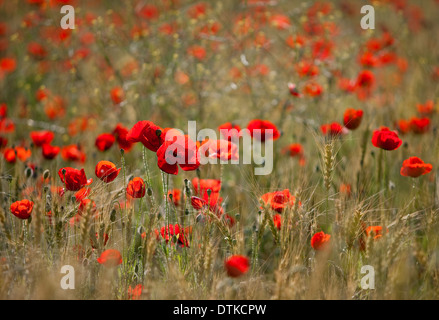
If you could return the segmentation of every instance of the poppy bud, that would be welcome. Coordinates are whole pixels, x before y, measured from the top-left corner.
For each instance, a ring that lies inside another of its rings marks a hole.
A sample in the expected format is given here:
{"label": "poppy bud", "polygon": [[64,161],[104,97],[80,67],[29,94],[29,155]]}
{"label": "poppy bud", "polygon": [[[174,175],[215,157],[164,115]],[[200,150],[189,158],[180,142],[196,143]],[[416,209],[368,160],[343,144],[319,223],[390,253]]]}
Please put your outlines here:
{"label": "poppy bud", "polygon": [[152,196],[153,195],[153,191],[152,188],[148,187],[147,192],[148,196]]}
{"label": "poppy bud", "polygon": [[45,170],[43,174],[43,177],[46,181],[46,179],[50,178],[50,171],[49,170]]}

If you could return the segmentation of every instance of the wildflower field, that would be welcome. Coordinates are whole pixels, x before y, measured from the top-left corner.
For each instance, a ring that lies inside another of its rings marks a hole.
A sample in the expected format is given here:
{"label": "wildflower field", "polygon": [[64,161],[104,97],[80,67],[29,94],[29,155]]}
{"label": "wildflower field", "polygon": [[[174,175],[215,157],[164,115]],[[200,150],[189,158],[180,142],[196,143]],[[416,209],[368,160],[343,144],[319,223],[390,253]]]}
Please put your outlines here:
{"label": "wildflower field", "polygon": [[[145,300],[304,300],[439,299],[439,146],[438,142],[439,44],[439,0],[312,1],[280,0],[226,0],[218,1],[176,0],[0,0],[0,299]],[[364,4],[375,10],[368,21],[374,28],[362,28]]]}

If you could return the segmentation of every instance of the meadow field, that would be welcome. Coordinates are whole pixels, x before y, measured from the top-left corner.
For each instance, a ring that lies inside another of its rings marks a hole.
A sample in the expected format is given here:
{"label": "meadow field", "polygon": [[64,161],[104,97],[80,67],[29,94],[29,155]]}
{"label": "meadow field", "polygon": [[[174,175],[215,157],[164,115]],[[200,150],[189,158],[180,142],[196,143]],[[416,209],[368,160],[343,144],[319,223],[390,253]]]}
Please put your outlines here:
{"label": "meadow field", "polygon": [[[312,1],[284,0],[119,0],[0,0],[0,300],[303,300],[390,300],[399,299],[422,300],[439,299],[439,134],[439,0]],[[363,5],[373,6],[375,29],[362,29]],[[63,28],[64,21],[75,29]],[[60,12],[67,4],[71,10]]]}

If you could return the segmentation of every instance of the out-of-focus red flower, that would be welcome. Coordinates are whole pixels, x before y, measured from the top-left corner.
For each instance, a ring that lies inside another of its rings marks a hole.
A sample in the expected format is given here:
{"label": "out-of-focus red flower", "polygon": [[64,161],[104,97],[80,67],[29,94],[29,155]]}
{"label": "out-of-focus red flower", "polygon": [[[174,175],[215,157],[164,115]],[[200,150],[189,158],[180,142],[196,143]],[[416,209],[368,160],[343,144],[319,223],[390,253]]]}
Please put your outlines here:
{"label": "out-of-focus red flower", "polygon": [[301,93],[299,92],[296,84],[292,83],[288,83],[288,87],[289,91],[292,96],[300,98],[301,97],[302,97]]}
{"label": "out-of-focus red flower", "polygon": [[21,219],[25,220],[30,218],[33,209],[34,203],[31,201],[25,199],[25,200],[18,201],[14,203],[10,206],[10,210],[12,214],[20,219]]}
{"label": "out-of-focus red flower", "polygon": [[4,155],[5,160],[10,163],[15,163],[17,159],[17,157],[20,161],[24,162],[30,158],[32,153],[31,154],[31,150],[23,147],[17,147],[13,148],[6,148],[3,153]]}
{"label": "out-of-focus red flower", "polygon": [[0,119],[0,133],[11,133],[15,131],[15,126],[14,122],[10,119],[6,118],[2,119]]}
{"label": "out-of-focus red flower", "polygon": [[397,121],[397,126],[399,133],[404,134],[410,132],[410,122],[407,120],[401,119]]}
{"label": "out-of-focus red flower", "polygon": [[2,120],[6,118],[7,116],[7,105],[5,103],[1,103],[3,104],[0,104],[0,120]]}
{"label": "out-of-focus red flower", "polygon": [[110,96],[114,104],[118,105],[119,104],[125,99],[125,96],[123,88],[119,87],[113,87],[110,92]]}
{"label": "out-of-focus red flower", "polygon": [[117,169],[117,168],[112,162],[106,161],[101,161],[96,165],[95,172],[96,176],[101,180],[106,183],[109,183],[115,180],[119,174],[121,169]]}
{"label": "out-of-focus red flower", "polygon": [[430,127],[430,119],[428,118],[420,118],[414,117],[412,118],[411,118],[409,123],[411,131],[415,133],[416,134],[422,134],[428,132],[428,131]]}
{"label": "out-of-focus red flower", "polygon": [[103,133],[96,138],[95,144],[98,150],[103,152],[108,150],[112,147],[115,142],[115,138],[112,134],[108,133]]}
{"label": "out-of-focus red flower", "polygon": [[311,81],[306,84],[303,91],[307,96],[314,97],[320,96],[323,92],[323,89],[321,85],[314,81]]}
{"label": "out-of-focus red flower", "polygon": [[238,141],[241,129],[240,126],[237,125],[230,122],[228,122],[219,126],[218,129],[220,132],[221,136],[229,141],[233,140]]}
{"label": "out-of-focus red flower", "polygon": [[[168,200],[171,200],[177,208],[180,205],[182,193],[180,189],[173,189],[168,191]],[[172,201],[171,199],[172,197]]]}
{"label": "out-of-focus red flower", "polygon": [[63,98],[59,96],[53,96],[55,97],[45,100],[44,101],[44,110],[46,114],[47,117],[52,120],[63,117],[65,114],[66,108],[66,104]]}
{"label": "out-of-focus red flower", "polygon": [[239,160],[238,148],[237,145],[227,140],[208,140],[199,147],[199,153],[201,157],[203,155],[210,158],[215,158],[219,159],[223,161],[234,160]]}
{"label": "out-of-focus red flower", "polygon": [[1,136],[0,137],[0,152],[5,146],[6,148],[6,146],[8,142],[7,138],[5,138]]}
{"label": "out-of-focus red flower", "polygon": [[[282,191],[269,192],[261,196],[261,200],[267,205],[270,205],[272,210],[276,210],[275,211],[280,213],[284,211],[285,209],[290,208],[295,205],[295,198],[292,194],[291,196],[289,189],[286,189]],[[300,206],[300,201],[299,204]]]}
{"label": "out-of-focus red flower", "polygon": [[338,82],[338,87],[342,90],[346,92],[351,93],[355,91],[356,90],[356,86],[357,84],[355,80],[353,80],[346,78],[340,78]]}
{"label": "out-of-focus red flower", "polygon": [[28,53],[34,57],[38,59],[44,59],[47,55],[47,50],[40,44],[36,42],[32,42],[28,44]]}
{"label": "out-of-focus red flower", "polygon": [[247,127],[252,137],[263,142],[267,140],[276,140],[281,136],[280,132],[275,125],[271,122],[267,120],[264,120],[256,119],[251,121],[250,121]]}
{"label": "out-of-focus red flower", "polygon": [[121,253],[117,250],[113,249],[108,249],[103,252],[97,260],[98,263],[103,265],[106,267],[115,267],[119,265],[123,262]]}
{"label": "out-of-focus red flower", "polygon": [[358,87],[367,88],[369,88],[373,86],[375,82],[375,77],[373,72],[369,70],[364,70],[360,72],[357,78],[357,83],[356,83]]}
{"label": "out-of-focus red flower", "polygon": [[390,151],[398,149],[402,144],[402,141],[398,136],[397,132],[393,131],[386,127],[383,127],[379,130],[374,131],[372,139],[372,143],[375,147]]}
{"label": "out-of-focus red flower", "polygon": [[129,152],[132,148],[133,144],[127,140],[128,130],[127,128],[120,124],[118,124],[114,130],[113,133],[114,137],[115,136],[118,143],[120,149],[124,149],[125,152]]}
{"label": "out-of-focus red flower", "polygon": [[330,124],[325,124],[321,126],[321,132],[325,135],[326,135],[333,137],[339,137],[344,134],[348,133],[347,129],[340,124],[336,122],[334,122]]}
{"label": "out-of-focus red flower", "polygon": [[[367,236],[369,237],[373,236],[372,237],[376,240],[382,237],[383,235],[383,227],[381,226],[369,226],[365,231]],[[389,231],[388,229],[387,232]]]}
{"label": "out-of-focus red flower", "polygon": [[358,128],[361,123],[363,115],[363,110],[356,110],[352,108],[350,108],[345,111],[344,116],[344,126],[350,130],[354,130]]}
{"label": "out-of-focus red flower", "polygon": [[273,216],[273,220],[275,227],[279,230],[281,230],[282,220],[282,218],[280,214],[276,214]]}
{"label": "out-of-focus red flower", "polygon": [[314,234],[311,240],[311,245],[314,250],[323,250],[327,248],[328,247],[331,236],[332,235],[326,234],[323,232],[319,232],[315,234]]}
{"label": "out-of-focus red flower", "polygon": [[151,20],[155,20],[159,17],[160,13],[157,7],[151,4],[147,4],[136,8],[136,12],[139,17],[144,19]]}
{"label": "out-of-focus red flower", "polygon": [[81,150],[78,146],[79,145],[70,145],[62,148],[61,152],[62,158],[66,161],[79,161],[80,163],[84,163],[86,159],[86,154],[83,152]]}
{"label": "out-of-focus red flower", "polygon": [[411,157],[408,159],[404,160],[402,167],[400,172],[402,176],[411,177],[415,178],[429,173],[432,169],[432,165],[430,164],[424,163],[424,161],[417,157]]}
{"label": "out-of-focus red flower", "polygon": [[185,171],[192,171],[197,169],[200,165],[197,145],[187,136],[177,136],[175,141],[165,141],[157,151],[158,167],[163,171],[169,174],[178,175],[178,166]]}
{"label": "out-of-focus red flower", "polygon": [[291,157],[295,157],[297,156],[302,157],[303,155],[303,147],[302,145],[297,143],[292,143],[294,144],[291,144],[282,149],[282,153],[284,154],[288,154]]}
{"label": "out-of-focus red flower", "polygon": [[352,188],[350,184],[341,184],[340,187],[340,193],[345,196],[350,197],[352,192]]}
{"label": "out-of-focus red flower", "polygon": [[315,76],[319,74],[319,68],[312,62],[305,60],[301,60],[296,66],[296,70],[299,75],[299,76],[304,77],[308,76],[309,77]]}
{"label": "out-of-focus red flower", "polygon": [[65,185],[66,189],[70,191],[78,191],[84,187],[91,184],[94,180],[92,179],[87,180],[86,175],[84,169],[79,170],[73,168],[67,167],[65,168],[61,168],[58,173],[59,176],[61,180]]}
{"label": "out-of-focus red flower", "polygon": [[204,47],[197,45],[196,45],[189,47],[187,50],[188,55],[192,56],[199,60],[203,60],[206,58],[207,52],[206,54],[206,50]]}
{"label": "out-of-focus red flower", "polygon": [[40,147],[41,147],[46,144],[50,144],[53,141],[54,137],[54,133],[50,131],[45,130],[43,131],[34,131],[30,133],[30,136],[35,146]]}
{"label": "out-of-focus red flower", "polygon": [[130,286],[129,285],[128,292],[128,299],[133,300],[139,300],[143,291],[144,288],[143,285],[139,284],[133,288]]}
{"label": "out-of-focus red flower", "polygon": [[275,27],[280,30],[284,30],[288,29],[291,25],[291,22],[288,16],[281,14],[276,14],[270,17],[270,23]]}
{"label": "out-of-focus red flower", "polygon": [[43,157],[47,160],[53,160],[59,153],[61,149],[59,147],[50,145],[51,144],[44,144],[42,147],[42,151]]}
{"label": "out-of-focus red flower", "polygon": [[0,60],[0,74],[1,76],[2,72],[8,73],[12,73],[16,68],[16,59],[14,58],[10,58],[6,57],[1,59]]}
{"label": "out-of-focus red flower", "polygon": [[127,194],[131,197],[135,199],[143,198],[145,195],[146,191],[146,187],[144,182],[142,178],[136,177],[128,183],[127,190]]}
{"label": "out-of-focus red flower", "polygon": [[207,3],[203,2],[199,2],[189,7],[187,13],[189,17],[193,19],[197,19],[205,15],[208,7]]}
{"label": "out-of-focus red flower", "polygon": [[245,256],[239,255],[233,255],[225,261],[225,269],[229,277],[236,278],[241,276],[248,272],[248,271],[250,267],[250,263],[249,259]]}
{"label": "out-of-focus red flower", "polygon": [[432,100],[428,100],[425,104],[417,104],[417,109],[420,114],[424,116],[427,116],[432,114],[435,112],[435,108],[434,103]]}

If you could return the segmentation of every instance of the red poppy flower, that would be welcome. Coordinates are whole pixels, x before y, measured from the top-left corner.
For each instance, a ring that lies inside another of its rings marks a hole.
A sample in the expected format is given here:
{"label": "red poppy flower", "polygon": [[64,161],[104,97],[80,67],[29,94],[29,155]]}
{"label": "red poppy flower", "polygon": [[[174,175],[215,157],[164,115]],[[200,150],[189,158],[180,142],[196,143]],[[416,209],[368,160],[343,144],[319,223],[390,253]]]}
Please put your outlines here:
{"label": "red poppy flower", "polygon": [[81,189],[75,193],[75,198],[77,202],[80,202],[85,199],[90,195],[91,191],[91,189],[89,188],[83,188]]}
{"label": "red poppy flower", "polygon": [[251,121],[250,122],[247,127],[252,137],[261,141],[262,142],[264,142],[271,139],[273,140],[277,140],[280,136],[281,135],[279,131],[275,125],[271,122],[267,120],[265,120],[256,119]]}
{"label": "red poppy flower", "polygon": [[20,161],[24,162],[31,157],[31,150],[21,147],[16,147],[14,148],[8,148],[4,150],[4,157],[7,162],[11,163],[15,163],[17,159],[17,157]]}
{"label": "red poppy flower", "polygon": [[41,44],[34,42],[32,42],[28,44],[28,53],[34,57],[38,59],[42,59],[46,57],[47,55],[47,51]]}
{"label": "red poppy flower", "polygon": [[205,210],[208,206],[207,202],[203,199],[193,196],[191,198],[191,205],[192,205],[194,209],[199,210]]}
{"label": "red poppy flower", "polygon": [[[169,191],[168,192],[168,199],[172,201],[176,207],[178,207],[180,204],[182,192],[180,189],[174,189]],[[172,200],[171,199],[172,197]]]}
{"label": "red poppy flower", "polygon": [[106,183],[109,183],[115,180],[120,172],[121,169],[117,169],[115,165],[111,162],[107,161],[100,161],[97,165],[95,169],[95,173],[97,177],[101,180]]}
{"label": "red poppy flower", "polygon": [[119,265],[123,262],[121,253],[117,250],[113,249],[108,249],[103,252],[97,260],[98,263],[103,265],[106,267],[115,267]]}
{"label": "red poppy flower", "polygon": [[291,157],[302,156],[304,151],[303,152],[303,147],[301,144],[295,143],[293,144],[291,144],[282,149],[282,153],[284,154],[288,154]]}
{"label": "red poppy flower", "polygon": [[0,120],[0,133],[11,133],[15,131],[15,126],[14,122],[10,119],[6,118]]}
{"label": "red poppy flower", "polygon": [[160,233],[163,239],[165,239],[165,240],[167,244],[170,240],[172,244],[173,242],[173,236],[177,237],[177,244],[182,247],[189,247],[189,243],[186,237],[185,238],[185,234],[187,234],[189,229],[185,230],[178,224],[174,225],[170,224],[169,225],[165,227],[165,226],[162,227]]}
{"label": "red poppy flower", "polygon": [[163,143],[161,147],[157,151],[158,166],[161,170],[169,174],[178,175],[178,166],[185,171],[192,171],[197,169],[200,165],[197,145],[187,136],[177,136],[175,141],[167,141]]}
{"label": "red poppy flower", "polygon": [[359,87],[364,88],[369,88],[373,86],[375,82],[375,78],[374,73],[368,70],[362,70],[364,71],[360,72],[357,78],[357,83],[355,84]]}
{"label": "red poppy flower", "polygon": [[198,45],[196,45],[189,47],[187,50],[188,55],[192,56],[199,60],[204,60],[206,57],[206,49]]}
{"label": "red poppy flower", "polygon": [[[9,73],[13,72],[16,68],[16,59],[14,58],[10,58],[6,57],[1,59],[0,60],[0,71],[4,71],[4,72]],[[1,72],[0,73],[1,75]]]}
{"label": "red poppy flower", "polygon": [[143,291],[144,288],[143,285],[139,284],[133,288],[130,286],[129,285],[128,292],[128,299],[133,300],[139,300]]}
{"label": "red poppy flower", "polygon": [[412,117],[409,123],[410,127],[410,129],[416,134],[422,134],[428,132],[428,131],[430,127],[430,119],[428,118],[420,118]]}
{"label": "red poppy flower", "polygon": [[417,109],[420,114],[425,116],[426,115],[430,115],[434,113],[435,112],[435,108],[434,103],[431,99],[424,104],[417,104]]}
{"label": "red poppy flower", "polygon": [[432,165],[430,164],[424,163],[424,161],[417,157],[411,157],[408,159],[404,160],[402,167],[400,172],[402,176],[412,177],[415,178],[429,173],[432,169]]}
{"label": "red poppy flower", "polygon": [[270,17],[270,23],[275,27],[280,30],[285,30],[287,29],[291,26],[291,22],[288,16],[281,14],[276,14]]}
{"label": "red poppy flower", "polygon": [[21,219],[25,220],[30,218],[33,208],[34,204],[32,201],[26,200],[22,200],[14,203],[10,206],[10,210],[13,215]]}
{"label": "red poppy flower", "polygon": [[115,137],[111,134],[109,133],[105,133],[98,136],[95,142],[95,144],[98,149],[98,150],[103,152],[109,150],[113,145],[115,141]]}
{"label": "red poppy flower", "polygon": [[90,185],[93,181],[93,179],[91,179],[87,180],[84,169],[78,170],[73,168],[67,167],[59,170],[58,174],[61,180],[65,185],[66,189],[70,191],[78,191],[84,187]]}
{"label": "red poppy flower", "polygon": [[41,147],[46,144],[50,144],[53,141],[54,137],[54,133],[50,131],[34,131],[30,133],[30,136],[35,146],[40,147]]}
{"label": "red poppy flower", "polygon": [[[272,209],[280,213],[286,208],[294,206],[295,200],[295,196],[291,195],[289,190],[287,189],[286,189],[282,191],[270,192],[265,194],[261,196],[261,200],[267,205],[270,205]],[[299,204],[300,206],[300,201]]]}
{"label": "red poppy flower", "polygon": [[372,139],[372,142],[375,147],[390,151],[398,149],[402,144],[402,141],[403,140],[399,139],[398,135],[395,131],[391,131],[388,127],[383,127],[379,130],[374,131]]}
{"label": "red poppy flower", "polygon": [[323,92],[323,89],[321,85],[314,81],[311,81],[306,84],[303,91],[307,96],[314,97],[320,96]]}
{"label": "red poppy flower", "polygon": [[[373,236],[373,237],[375,240],[381,238],[383,235],[383,228],[380,226],[369,226],[365,231],[367,236]],[[388,230],[387,231],[388,233]]]}
{"label": "red poppy flower", "polygon": [[59,154],[60,150],[60,148],[55,146],[51,146],[50,144],[45,144],[44,146],[43,144],[42,151],[43,157],[48,160],[51,160],[55,158]]}
{"label": "red poppy flower", "polygon": [[408,133],[410,130],[410,122],[408,120],[400,119],[402,120],[398,120],[397,125],[396,125],[399,132],[399,133],[404,134]]}
{"label": "red poppy flower", "polygon": [[273,218],[273,220],[275,227],[279,230],[281,230],[281,225],[282,219],[280,214],[275,214]]}
{"label": "red poppy flower", "polygon": [[0,137],[0,150],[2,150],[5,146],[6,148],[7,142],[8,144],[8,139],[1,136]]}
{"label": "red poppy flower", "polygon": [[357,110],[350,108],[345,111],[344,116],[344,126],[350,130],[354,130],[358,128],[361,123],[363,115],[363,110]]}
{"label": "red poppy flower", "polygon": [[298,90],[297,85],[292,83],[288,83],[288,87],[289,91],[292,96],[300,98],[302,96]]}
{"label": "red poppy flower", "polygon": [[328,135],[332,137],[338,137],[344,134],[348,133],[347,129],[340,124],[336,122],[334,122],[330,124],[325,124],[321,126],[321,130],[324,135]]}
{"label": "red poppy flower", "polygon": [[199,147],[199,155],[202,155],[206,157],[219,159],[223,161],[234,160],[239,160],[238,148],[237,145],[227,140],[208,140]]}
{"label": "red poppy flower", "polygon": [[234,278],[239,277],[247,273],[250,267],[250,263],[249,259],[245,256],[239,255],[235,255],[228,258],[225,262],[225,268],[228,276]]}
{"label": "red poppy flower", "polygon": [[[219,197],[219,193],[221,189],[221,181],[214,179],[203,179],[195,178],[191,181],[195,191],[195,194],[201,196],[204,201],[208,204],[212,211],[220,211],[219,207],[222,201],[222,197]],[[210,195],[208,194],[210,189]]]}
{"label": "red poppy flower", "polygon": [[150,121],[140,121],[134,125],[132,129],[127,134],[126,138],[128,142],[133,143],[141,142],[145,147],[154,152],[156,152],[163,143],[165,138],[165,133],[163,129]]}
{"label": "red poppy flower", "polygon": [[125,99],[124,90],[120,87],[114,87],[110,92],[110,96],[114,104],[118,105],[119,104]]}
{"label": "red poppy flower", "polygon": [[239,134],[241,130],[240,126],[237,125],[230,122],[228,122],[219,126],[218,129],[220,132],[221,136],[229,141],[238,141],[239,137]]}
{"label": "red poppy flower", "polygon": [[120,149],[124,149],[125,152],[129,152],[132,148],[133,144],[127,140],[128,131],[129,130],[120,124],[118,124],[114,130],[113,133],[114,137],[115,136],[118,143]]}
{"label": "red poppy flower", "polygon": [[0,120],[1,120],[7,117],[7,105],[5,103],[1,103],[3,104],[0,104]]}
{"label": "red poppy flower", "polygon": [[144,182],[142,178],[137,177],[130,181],[127,187],[127,194],[131,197],[136,199],[143,198],[145,195],[146,191],[146,187]]}
{"label": "red poppy flower", "polygon": [[80,147],[77,146],[79,145],[68,145],[70,146],[66,146],[61,149],[61,154],[62,158],[66,161],[78,161],[82,163],[84,163],[86,159],[86,157],[85,153],[81,151]]}
{"label": "red poppy flower", "polygon": [[322,250],[326,248],[327,248],[328,245],[331,237],[332,236],[323,232],[319,232],[315,234],[314,235],[311,240],[311,245],[314,250]]}
{"label": "red poppy flower", "polygon": [[83,199],[80,201],[80,205],[79,205],[77,214],[80,216],[87,212],[94,213],[96,212],[96,204],[93,200],[89,199]]}

